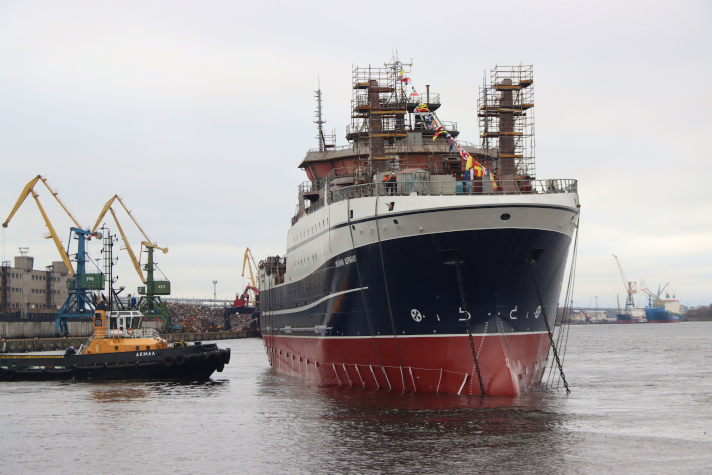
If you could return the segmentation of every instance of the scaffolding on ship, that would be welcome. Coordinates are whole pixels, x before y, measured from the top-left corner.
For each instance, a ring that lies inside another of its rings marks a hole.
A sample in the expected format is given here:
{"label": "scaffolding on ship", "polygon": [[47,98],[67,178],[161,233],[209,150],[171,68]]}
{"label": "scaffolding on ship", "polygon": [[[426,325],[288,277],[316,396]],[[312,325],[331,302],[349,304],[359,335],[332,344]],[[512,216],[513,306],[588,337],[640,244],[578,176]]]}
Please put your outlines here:
{"label": "scaffolding on ship", "polygon": [[534,115],[533,111],[534,103],[533,66],[529,65],[497,66],[490,71],[489,83],[484,79],[479,91],[478,106],[478,116],[482,148],[488,153],[497,157],[494,168],[498,170],[500,178],[506,183],[510,183],[519,178],[532,178],[536,177],[535,160]]}

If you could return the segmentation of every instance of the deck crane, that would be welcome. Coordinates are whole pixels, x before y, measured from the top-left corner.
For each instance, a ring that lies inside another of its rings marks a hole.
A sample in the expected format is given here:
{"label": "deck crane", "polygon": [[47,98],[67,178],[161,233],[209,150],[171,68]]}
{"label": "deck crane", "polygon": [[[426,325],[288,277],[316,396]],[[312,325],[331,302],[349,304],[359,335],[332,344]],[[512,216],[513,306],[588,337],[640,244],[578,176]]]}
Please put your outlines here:
{"label": "deck crane", "polygon": [[[165,253],[169,252],[167,247],[160,247],[152,243],[146,233],[136,220],[131,212],[126,206],[120,196],[114,195],[104,206],[93,228],[95,231],[107,212],[110,211],[119,231],[132,263],[144,286],[138,287],[138,292],[141,296],[137,307],[148,316],[153,315],[163,318],[162,330],[166,333],[170,332],[172,327],[170,313],[161,299],[160,295],[170,295],[170,282],[166,280],[162,281],[155,281],[153,275],[155,266],[153,258],[154,248]],[[146,240],[141,243],[141,253],[145,251],[148,255],[148,263],[142,268],[140,261],[136,256],[112,206],[116,200],[121,205]],[[146,276],[142,273],[146,270]]]}
{"label": "deck crane", "polygon": [[[53,190],[43,176],[39,175],[27,183],[10,214],[2,226],[6,228],[15,214],[30,194],[34,198],[49,232],[49,236],[44,236],[53,240],[62,260],[73,278],[68,281],[69,295],[55,318],[55,333],[59,335],[65,335],[69,334],[67,318],[92,316],[95,308],[95,303],[90,291],[95,290],[103,290],[105,286],[105,279],[103,273],[91,274],[86,272],[86,259],[85,242],[93,237],[101,238],[100,233],[84,230],[65,205],[59,198],[57,191]],[[41,181],[71,219],[75,226],[70,228],[69,244],[66,251],[56,231],[39,200],[39,194],[33,189],[39,180]],[[76,271],[72,265],[69,253],[73,233],[78,243],[78,248],[76,256]]]}
{"label": "deck crane", "polygon": [[660,288],[660,285],[657,294],[654,293],[647,288],[647,283],[644,279],[641,283],[641,291],[645,292],[648,296],[649,300],[649,307],[665,307],[660,296],[670,283],[666,283],[664,287]]}
{"label": "deck crane", "polygon": [[630,315],[631,309],[635,306],[634,303],[633,294],[637,294],[637,286],[636,282],[628,282],[621,265],[617,256],[613,255],[616,261],[624,286],[627,296],[625,308],[625,313]]}

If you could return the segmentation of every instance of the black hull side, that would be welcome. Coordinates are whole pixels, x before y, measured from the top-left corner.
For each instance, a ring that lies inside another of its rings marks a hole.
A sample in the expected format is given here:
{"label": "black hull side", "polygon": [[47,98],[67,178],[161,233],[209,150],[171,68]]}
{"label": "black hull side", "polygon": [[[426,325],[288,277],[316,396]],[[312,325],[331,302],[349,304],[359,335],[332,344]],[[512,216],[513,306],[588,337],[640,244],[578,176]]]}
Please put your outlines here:
{"label": "black hull side", "polygon": [[463,312],[455,262],[459,263],[467,308],[471,315],[472,333],[546,332],[546,325],[541,317],[540,304],[528,259],[534,257],[536,274],[546,313],[552,325],[561,288],[566,260],[571,239],[568,235],[552,231],[533,229],[491,229],[420,235],[373,243],[342,254],[330,260],[309,276],[295,283],[261,291],[261,328],[264,334],[311,336],[332,336],[460,334],[467,332],[466,316]]}
{"label": "black hull side", "polygon": [[230,359],[230,349],[219,350],[215,344],[208,344],[148,351],[139,351],[105,354],[73,355],[54,357],[0,357],[0,381],[91,380],[121,380],[166,379],[207,380],[216,371],[221,372]]}

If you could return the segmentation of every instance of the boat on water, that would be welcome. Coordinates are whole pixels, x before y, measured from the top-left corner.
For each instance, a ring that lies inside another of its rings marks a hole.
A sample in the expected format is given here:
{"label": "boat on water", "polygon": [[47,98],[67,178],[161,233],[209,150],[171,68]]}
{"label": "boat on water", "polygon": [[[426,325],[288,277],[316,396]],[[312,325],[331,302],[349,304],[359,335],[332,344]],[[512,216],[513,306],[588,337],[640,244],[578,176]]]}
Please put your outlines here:
{"label": "boat on water", "polygon": [[646,317],[648,323],[677,323],[683,321],[684,316],[672,313],[668,311],[663,307],[652,307],[648,307],[644,308]]}
{"label": "boat on water", "polygon": [[638,323],[638,320],[634,319],[631,314],[625,313],[620,313],[616,315],[617,319],[617,323],[622,324],[629,324]]}
{"label": "boat on water", "polygon": [[98,303],[94,315],[94,334],[76,351],[71,347],[63,354],[42,353],[38,354],[0,354],[0,381],[72,380],[117,380],[164,379],[206,380],[216,371],[221,372],[230,359],[230,349],[219,349],[216,344],[203,344],[199,342],[189,345],[183,342],[168,343],[154,328],[142,328],[143,315],[137,310],[119,311],[107,311],[104,303]]}
{"label": "boat on water", "polygon": [[310,150],[299,165],[309,179],[298,187],[298,209],[291,221],[285,255],[265,258],[259,265],[260,327],[269,362],[277,371],[298,375],[322,385],[340,385],[475,395],[518,395],[539,383],[546,367],[568,253],[578,225],[579,205],[576,179],[536,180],[533,149],[533,75],[531,66],[499,67],[492,70],[490,81],[480,89],[478,113],[482,143],[477,145],[459,140],[457,124],[439,119],[440,94],[415,89],[410,77],[410,65],[395,61],[382,67],[354,68],[353,77],[352,121],[347,130],[347,147],[330,145],[321,128],[321,94],[318,90],[319,149]]}
{"label": "boat on water", "polygon": [[668,294],[663,299],[662,294],[668,286],[669,283],[661,287],[659,284],[657,292],[653,292],[648,289],[648,285],[644,279],[641,283],[641,290],[647,294],[648,300],[647,305],[644,309],[646,319],[648,323],[676,323],[684,321],[683,308],[678,300]]}

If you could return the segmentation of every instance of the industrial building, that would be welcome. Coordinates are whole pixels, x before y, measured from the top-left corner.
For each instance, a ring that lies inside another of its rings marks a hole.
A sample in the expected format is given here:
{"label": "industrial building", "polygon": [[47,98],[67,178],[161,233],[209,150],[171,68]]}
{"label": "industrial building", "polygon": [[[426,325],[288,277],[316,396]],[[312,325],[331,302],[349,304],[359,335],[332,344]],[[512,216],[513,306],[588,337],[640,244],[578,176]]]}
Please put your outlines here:
{"label": "industrial building", "polygon": [[68,296],[68,282],[71,276],[63,261],[55,261],[43,270],[34,270],[34,257],[23,254],[14,258],[14,267],[10,261],[4,261],[0,269],[0,313],[9,314],[16,314],[28,318],[41,315],[55,315]]}

